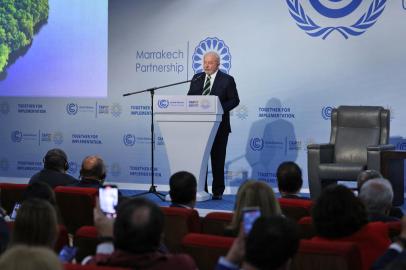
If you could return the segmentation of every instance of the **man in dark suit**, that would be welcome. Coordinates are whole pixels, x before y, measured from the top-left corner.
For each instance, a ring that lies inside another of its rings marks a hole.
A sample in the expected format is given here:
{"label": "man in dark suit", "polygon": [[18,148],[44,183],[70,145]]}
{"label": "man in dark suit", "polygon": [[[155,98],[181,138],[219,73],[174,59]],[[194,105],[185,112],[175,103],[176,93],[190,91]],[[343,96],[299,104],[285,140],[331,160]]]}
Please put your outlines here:
{"label": "man in dark suit", "polygon": [[71,186],[89,188],[99,188],[103,186],[104,181],[106,177],[106,168],[103,160],[98,156],[87,156],[83,161],[81,166],[80,175],[80,180],[74,184],[70,185]]}
{"label": "man in dark suit", "polygon": [[78,182],[78,180],[66,173],[69,167],[67,156],[65,152],[60,149],[56,148],[48,151],[43,159],[44,165],[44,169],[32,176],[29,182],[31,184],[38,182],[43,182],[47,184],[52,188],[54,188],[57,186],[65,186],[74,184]]}
{"label": "man in dark suit", "polygon": [[[220,100],[224,113],[216,135],[214,141],[211,151],[211,160],[213,176],[212,190],[213,194],[212,199],[217,200],[221,200],[225,188],[224,179],[224,170],[226,154],[226,150],[229,133],[231,132],[229,112],[239,104],[240,102],[235,82],[233,77],[219,70],[220,58],[216,52],[209,52],[204,55],[203,64],[204,72],[195,74],[190,85],[188,95],[216,95]],[[207,176],[205,187],[207,193]]]}

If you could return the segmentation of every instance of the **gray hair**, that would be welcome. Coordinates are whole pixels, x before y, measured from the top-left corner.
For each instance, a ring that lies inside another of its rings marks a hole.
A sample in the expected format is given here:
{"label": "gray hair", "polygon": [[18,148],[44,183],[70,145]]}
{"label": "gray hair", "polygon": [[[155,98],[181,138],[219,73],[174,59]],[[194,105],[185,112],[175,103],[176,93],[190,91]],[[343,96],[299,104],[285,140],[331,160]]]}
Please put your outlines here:
{"label": "gray hair", "polygon": [[386,211],[391,207],[394,194],[393,195],[393,190],[391,184],[387,179],[383,178],[373,179],[369,180],[362,185],[360,192],[359,197],[364,204],[367,210],[368,214],[374,213],[379,214],[386,214]]}
{"label": "gray hair", "polygon": [[214,51],[210,51],[205,54],[204,55],[203,60],[206,56],[210,55],[215,57],[218,63],[220,63],[220,57],[218,53]]}

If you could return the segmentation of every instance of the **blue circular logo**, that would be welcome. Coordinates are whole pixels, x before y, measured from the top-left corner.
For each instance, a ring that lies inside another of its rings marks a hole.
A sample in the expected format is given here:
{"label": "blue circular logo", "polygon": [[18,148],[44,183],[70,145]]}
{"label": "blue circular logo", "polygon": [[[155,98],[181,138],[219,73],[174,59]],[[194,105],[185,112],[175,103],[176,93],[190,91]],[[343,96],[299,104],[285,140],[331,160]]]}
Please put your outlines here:
{"label": "blue circular logo", "polygon": [[327,120],[331,119],[331,114],[333,109],[334,108],[330,106],[327,106],[323,107],[321,111],[321,116],[322,114],[323,119]]}
{"label": "blue circular logo", "polygon": [[125,146],[134,146],[134,145],[136,141],[135,135],[131,134],[125,134],[123,137],[123,142]]}
{"label": "blue circular logo", "polygon": [[231,55],[229,51],[229,47],[225,44],[223,40],[221,40],[216,37],[209,37],[204,40],[200,42],[198,46],[196,47],[192,57],[192,67],[195,73],[203,72],[203,58],[206,53],[212,51],[216,52],[220,57],[220,64],[219,69],[223,72],[228,74],[231,67]]}
{"label": "blue circular logo", "polygon": [[[289,12],[299,28],[306,32],[310,37],[322,37],[322,39],[326,39],[330,34],[336,31],[346,39],[347,39],[351,36],[359,36],[365,32],[374,25],[384,10],[387,0],[372,0],[370,5],[357,21],[350,23],[347,25],[342,25],[342,21],[331,20],[331,25],[321,26],[307,14],[301,3],[301,0],[286,0],[289,10]],[[356,0],[346,1],[343,3],[337,3],[345,1],[339,0],[329,0],[331,1],[324,0],[323,3],[333,2],[330,8],[318,0],[310,0],[312,7],[320,14],[325,17],[332,19],[342,18],[347,16],[354,12],[361,4],[362,0]]]}
{"label": "blue circular logo", "polygon": [[11,134],[11,138],[12,142],[16,142],[18,143],[22,141],[23,139],[23,135],[21,131],[17,130],[15,132],[14,130]]}
{"label": "blue circular logo", "polygon": [[122,108],[120,104],[118,103],[113,103],[111,107],[111,113],[114,117],[118,117],[120,116],[122,112]]}
{"label": "blue circular logo", "polygon": [[158,107],[161,108],[167,108],[169,105],[169,101],[166,99],[162,99],[158,100]]}
{"label": "blue circular logo", "polygon": [[70,103],[66,105],[66,110],[69,115],[73,115],[77,114],[78,110],[78,105],[74,103]]}
{"label": "blue circular logo", "polygon": [[78,170],[78,166],[76,162],[71,161],[68,163],[69,165],[68,173],[72,175],[75,174],[76,174],[77,170]]}
{"label": "blue circular logo", "polygon": [[264,142],[262,138],[255,137],[250,140],[250,146],[253,151],[258,151],[262,150],[264,146]]}
{"label": "blue circular logo", "polygon": [[0,103],[0,113],[3,114],[8,114],[10,110],[9,104],[6,102],[2,102],[4,103]]}

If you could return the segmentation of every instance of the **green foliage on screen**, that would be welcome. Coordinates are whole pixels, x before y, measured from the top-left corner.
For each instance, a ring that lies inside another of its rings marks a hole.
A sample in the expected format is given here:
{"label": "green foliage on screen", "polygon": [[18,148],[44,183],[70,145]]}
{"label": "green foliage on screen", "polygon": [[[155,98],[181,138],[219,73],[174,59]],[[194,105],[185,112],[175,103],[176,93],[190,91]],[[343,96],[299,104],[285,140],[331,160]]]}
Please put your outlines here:
{"label": "green foliage on screen", "polygon": [[0,3],[0,72],[2,72],[7,64],[10,53],[18,50],[28,45],[32,42],[35,27],[47,20],[48,16],[49,8],[48,0],[1,0]]}

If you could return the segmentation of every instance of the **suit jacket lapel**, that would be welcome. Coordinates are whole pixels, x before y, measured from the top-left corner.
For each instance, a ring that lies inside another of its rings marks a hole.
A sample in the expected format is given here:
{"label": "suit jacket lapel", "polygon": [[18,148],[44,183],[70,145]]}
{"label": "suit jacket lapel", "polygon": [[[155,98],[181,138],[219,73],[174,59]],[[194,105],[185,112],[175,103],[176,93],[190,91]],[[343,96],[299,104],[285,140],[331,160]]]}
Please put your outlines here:
{"label": "suit jacket lapel", "polygon": [[219,69],[216,75],[215,79],[213,83],[213,85],[211,89],[210,95],[215,95],[216,93],[217,87],[222,78],[222,73]]}

